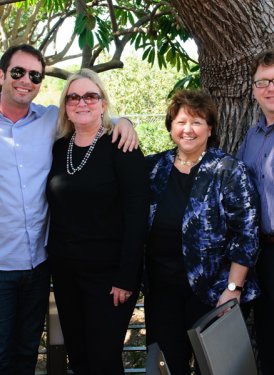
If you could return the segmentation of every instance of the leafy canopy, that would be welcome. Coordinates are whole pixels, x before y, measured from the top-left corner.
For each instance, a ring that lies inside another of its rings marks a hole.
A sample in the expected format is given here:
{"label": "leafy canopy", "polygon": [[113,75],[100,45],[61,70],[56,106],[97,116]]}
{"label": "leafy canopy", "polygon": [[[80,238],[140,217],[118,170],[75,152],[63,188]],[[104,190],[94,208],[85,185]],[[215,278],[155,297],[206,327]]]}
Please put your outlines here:
{"label": "leafy canopy", "polygon": [[[69,48],[76,37],[82,52],[82,67],[91,68],[98,72],[123,67],[122,55],[127,45],[131,45],[134,49],[140,51],[143,60],[148,61],[152,67],[155,63],[161,68],[166,69],[168,65],[174,67],[188,77],[181,85],[194,87],[197,83],[195,67],[197,63],[190,58],[182,45],[189,37],[174,8],[167,1],[153,0],[119,0],[115,1],[107,0],[88,1],[84,0],[26,0],[0,6],[0,10],[7,15],[2,18],[2,28],[5,32],[0,45],[2,50],[13,44],[22,42],[29,43],[41,49],[45,56],[48,67],[52,66],[58,62],[71,58]],[[76,27],[66,30],[69,41],[63,44],[62,48],[58,47],[56,41],[61,27],[67,18],[72,18]],[[47,73],[56,77],[66,78],[68,73],[47,68]],[[102,62],[101,55],[107,51],[111,56],[109,60]],[[55,49],[53,53],[49,53],[49,46]],[[11,16],[15,22],[10,22]]]}

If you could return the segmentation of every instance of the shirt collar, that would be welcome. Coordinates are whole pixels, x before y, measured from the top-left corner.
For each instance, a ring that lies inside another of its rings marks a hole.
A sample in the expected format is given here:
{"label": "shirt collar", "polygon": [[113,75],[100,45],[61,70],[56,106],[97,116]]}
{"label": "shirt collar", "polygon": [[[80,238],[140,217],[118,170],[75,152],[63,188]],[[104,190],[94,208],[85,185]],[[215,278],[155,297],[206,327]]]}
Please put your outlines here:
{"label": "shirt collar", "polygon": [[[39,107],[35,104],[32,102],[31,101],[28,112],[25,117],[19,120],[19,121],[23,119],[26,119],[32,116],[33,115],[35,119],[38,115],[39,118]],[[3,112],[0,112],[0,116],[5,117],[2,113]],[[1,97],[0,95],[0,99],[1,101]]]}
{"label": "shirt collar", "polygon": [[26,117],[28,117],[32,115],[33,113],[34,115],[39,114],[39,109],[37,105],[32,102],[31,102],[28,113]]}
{"label": "shirt collar", "polygon": [[257,127],[257,132],[262,131],[267,134],[273,131],[274,127],[274,123],[269,125],[267,125],[265,114],[261,113],[258,120]]}

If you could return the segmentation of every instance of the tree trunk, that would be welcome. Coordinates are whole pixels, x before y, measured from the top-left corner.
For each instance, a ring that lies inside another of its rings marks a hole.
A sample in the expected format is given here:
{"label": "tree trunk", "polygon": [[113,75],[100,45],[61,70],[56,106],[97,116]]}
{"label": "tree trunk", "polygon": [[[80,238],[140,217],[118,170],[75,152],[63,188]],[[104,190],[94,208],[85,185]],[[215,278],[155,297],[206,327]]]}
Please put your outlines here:
{"label": "tree trunk", "polygon": [[255,54],[273,46],[274,36],[274,1],[256,0],[207,0],[203,1],[197,0],[172,0],[171,2],[177,10],[182,22],[197,44],[199,56],[199,61],[201,72],[201,80],[203,88],[209,92],[218,105],[220,125],[218,133],[221,141],[220,147],[230,152],[236,152],[248,128],[256,121],[258,114],[258,107],[253,98],[251,89],[252,83],[250,73],[251,62]]}

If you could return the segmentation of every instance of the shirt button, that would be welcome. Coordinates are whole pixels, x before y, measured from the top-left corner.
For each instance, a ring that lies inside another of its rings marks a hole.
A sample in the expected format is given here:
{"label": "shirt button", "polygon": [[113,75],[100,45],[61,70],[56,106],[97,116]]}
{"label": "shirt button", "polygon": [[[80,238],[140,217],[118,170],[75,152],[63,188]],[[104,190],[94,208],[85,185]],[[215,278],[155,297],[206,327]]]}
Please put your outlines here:
{"label": "shirt button", "polygon": [[26,185],[21,186],[24,188],[26,188]]}
{"label": "shirt button", "polygon": [[18,166],[21,168],[24,166],[21,164]]}

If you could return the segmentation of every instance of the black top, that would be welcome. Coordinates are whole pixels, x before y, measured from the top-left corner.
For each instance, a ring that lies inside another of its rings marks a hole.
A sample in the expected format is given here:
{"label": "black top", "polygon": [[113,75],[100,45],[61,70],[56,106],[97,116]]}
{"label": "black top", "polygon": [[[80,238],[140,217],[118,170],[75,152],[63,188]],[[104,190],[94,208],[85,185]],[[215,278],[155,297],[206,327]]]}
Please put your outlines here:
{"label": "black top", "polygon": [[177,168],[173,166],[168,182],[167,188],[163,194],[157,208],[154,220],[149,237],[147,247],[147,261],[149,282],[158,284],[163,283],[175,284],[184,282],[186,281],[182,250],[182,223],[183,217],[187,204],[194,179],[198,169],[198,164],[191,169],[190,174],[181,173]]}
{"label": "black top", "polygon": [[[73,175],[68,175],[66,169],[66,161],[69,139],[61,139],[56,142],[53,149],[53,162],[49,177],[46,191],[51,214],[48,250],[50,256],[82,263],[95,270],[117,269],[116,275],[113,282],[114,286],[129,290],[134,287],[142,257],[143,247],[148,210],[148,178],[145,166],[144,158],[140,150],[125,153],[117,148],[117,143],[111,144],[111,136],[103,135],[98,141],[87,162],[83,169]],[[89,147],[78,147],[74,144],[73,151],[73,165],[78,166]]]}

